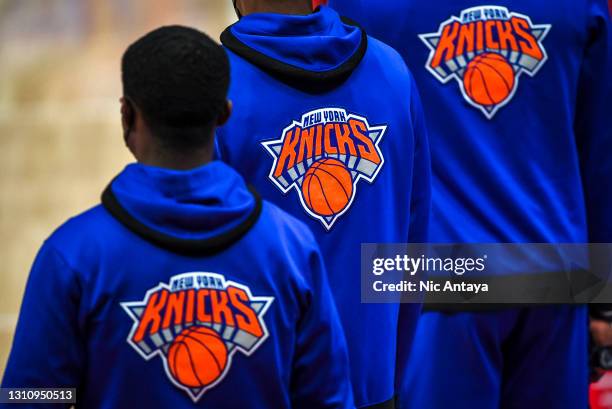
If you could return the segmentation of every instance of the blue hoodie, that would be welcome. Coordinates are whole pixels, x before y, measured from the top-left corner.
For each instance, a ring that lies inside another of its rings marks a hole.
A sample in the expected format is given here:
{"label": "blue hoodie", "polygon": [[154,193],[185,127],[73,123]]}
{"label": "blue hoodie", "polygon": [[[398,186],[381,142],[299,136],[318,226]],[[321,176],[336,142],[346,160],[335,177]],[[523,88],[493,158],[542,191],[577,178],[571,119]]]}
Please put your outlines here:
{"label": "blue hoodie", "polygon": [[[268,199],[309,225],[321,247],[331,286],[348,342],[353,390],[357,406],[393,407],[396,357],[401,366],[413,335],[412,329],[419,311],[419,305],[399,305],[361,304],[360,299],[360,245],[369,242],[425,242],[429,212],[429,154],[419,99],[410,74],[400,56],[389,47],[369,37],[351,22],[342,20],[333,10],[323,7],[311,15],[253,14],[246,16],[223,32],[221,39],[229,53],[232,79],[229,95],[234,104],[234,111],[229,123],[218,131],[218,155],[235,168]],[[400,320],[404,321],[401,332],[396,331]]]}
{"label": "blue hoodie", "polygon": [[365,26],[369,33],[397,49],[412,70],[422,96],[432,148],[433,190],[431,240],[449,242],[507,242],[562,243],[612,242],[612,80],[612,27],[606,0],[504,0],[500,1],[440,0],[425,2],[418,0],[331,0],[329,5]]}
{"label": "blue hoodie", "polygon": [[46,240],[32,267],[2,387],[76,387],[78,407],[96,408],[190,408],[196,403],[213,408],[353,408],[345,342],[315,239],[304,225],[248,190],[239,174],[220,161],[189,171],[175,171],[135,164],[127,166],[103,193],[103,204],[68,221]]}

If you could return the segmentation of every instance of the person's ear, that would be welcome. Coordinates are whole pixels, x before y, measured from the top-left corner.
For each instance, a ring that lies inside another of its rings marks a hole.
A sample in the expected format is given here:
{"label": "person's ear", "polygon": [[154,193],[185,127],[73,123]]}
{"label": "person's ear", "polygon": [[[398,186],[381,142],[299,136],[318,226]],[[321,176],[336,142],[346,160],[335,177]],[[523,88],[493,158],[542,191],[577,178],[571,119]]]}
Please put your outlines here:
{"label": "person's ear", "polygon": [[121,108],[121,117],[123,132],[124,140],[127,146],[130,133],[134,125],[135,117],[134,109],[130,101],[125,97],[120,98]]}
{"label": "person's ear", "polygon": [[232,0],[235,12],[239,20],[242,18],[242,14],[240,10],[241,4],[237,4],[242,2],[239,0]]}
{"label": "person's ear", "polygon": [[232,101],[230,100],[226,100],[226,101],[221,112],[218,117],[217,120],[216,126],[220,127],[227,123],[231,115],[233,107]]}

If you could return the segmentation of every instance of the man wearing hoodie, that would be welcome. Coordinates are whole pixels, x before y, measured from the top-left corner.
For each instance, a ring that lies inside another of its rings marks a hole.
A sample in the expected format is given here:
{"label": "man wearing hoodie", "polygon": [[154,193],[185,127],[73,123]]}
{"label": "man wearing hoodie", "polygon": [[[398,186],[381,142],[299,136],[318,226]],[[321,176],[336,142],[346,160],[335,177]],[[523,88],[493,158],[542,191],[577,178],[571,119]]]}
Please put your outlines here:
{"label": "man wearing hoodie", "polygon": [[[612,243],[612,129],[610,125],[612,90],[612,27],[605,0],[505,1],[480,3],[469,0],[438,0],[426,3],[420,0],[331,0],[329,5],[365,25],[371,34],[398,49],[414,74],[420,90],[430,131],[433,175],[431,240],[437,242]],[[584,306],[494,309],[489,306],[448,305],[429,308],[420,320],[402,400],[405,408],[532,408],[571,409],[587,407],[587,312]],[[510,275],[557,272],[532,262],[529,269],[522,270],[515,259],[514,268],[499,272]],[[605,343],[607,322],[593,321],[594,340]],[[609,321],[611,312],[599,311],[597,316]],[[560,282],[567,280],[562,272],[554,277]]]}
{"label": "man wearing hoodie", "polygon": [[66,222],[45,241],[30,273],[12,349],[2,386],[6,388],[75,387],[78,406],[93,408],[188,408],[197,403],[210,408],[353,408],[345,343],[316,242],[305,226],[270,203],[263,202],[235,171],[221,162],[212,162],[214,128],[227,120],[231,110],[226,98],[230,69],[225,51],[204,34],[182,26],[158,28],[132,44],[122,58],[123,95],[121,109],[125,141],[139,163],[128,165],[103,192],[102,204]]}
{"label": "man wearing hoodie", "polygon": [[235,106],[233,118],[217,132],[218,156],[234,167],[268,199],[308,224],[321,246],[332,290],[347,339],[354,397],[358,407],[394,408],[395,364],[403,365],[420,308],[419,304],[406,304],[401,308],[396,304],[361,304],[360,263],[361,243],[392,242],[425,242],[429,211],[429,154],[419,98],[410,74],[400,56],[389,47],[370,37],[358,26],[342,19],[331,9],[322,7],[313,12],[308,0],[251,0],[235,2],[237,13],[243,17],[221,35],[231,61],[232,82],[229,94]]}

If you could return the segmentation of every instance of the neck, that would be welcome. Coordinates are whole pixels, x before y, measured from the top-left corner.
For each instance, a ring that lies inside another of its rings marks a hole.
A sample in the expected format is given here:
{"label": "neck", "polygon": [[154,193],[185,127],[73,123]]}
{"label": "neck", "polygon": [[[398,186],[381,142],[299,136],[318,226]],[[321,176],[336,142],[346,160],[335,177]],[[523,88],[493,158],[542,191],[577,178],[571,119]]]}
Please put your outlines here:
{"label": "neck", "polygon": [[212,161],[213,156],[211,149],[197,149],[184,152],[169,152],[165,151],[161,152],[154,152],[146,157],[138,161],[143,164],[163,168],[174,170],[190,170],[204,165]]}
{"label": "neck", "polygon": [[248,4],[241,8],[242,15],[246,15],[254,13],[273,13],[295,15],[307,15],[312,13],[311,2],[308,0],[295,1],[258,0],[254,1],[243,2]]}

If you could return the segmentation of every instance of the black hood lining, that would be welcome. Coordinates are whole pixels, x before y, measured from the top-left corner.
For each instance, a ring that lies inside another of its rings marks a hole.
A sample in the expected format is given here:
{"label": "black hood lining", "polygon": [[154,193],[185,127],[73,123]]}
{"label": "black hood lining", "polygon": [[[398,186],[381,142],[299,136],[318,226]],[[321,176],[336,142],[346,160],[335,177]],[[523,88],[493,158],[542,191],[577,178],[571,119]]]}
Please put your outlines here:
{"label": "black hood lining", "polygon": [[274,59],[248,46],[238,39],[231,31],[232,25],[225,29],[221,35],[221,43],[233,52],[269,74],[290,86],[305,92],[314,94],[327,92],[336,88],[349,78],[352,73],[361,62],[367,50],[368,40],[365,30],[354,21],[345,17],[340,18],[345,24],[357,27],[361,30],[361,40],[358,49],[349,59],[339,66],[331,70],[321,72],[311,71]]}
{"label": "black hood lining", "polygon": [[102,204],[108,210],[110,214],[131,231],[148,241],[164,249],[180,254],[194,257],[209,256],[223,251],[244,236],[255,224],[261,215],[262,207],[262,199],[256,190],[251,186],[248,187],[255,200],[255,207],[246,219],[237,226],[228,231],[217,236],[206,239],[182,239],[162,233],[142,223],[125,210],[117,199],[111,187],[112,183],[107,186],[102,195]]}

